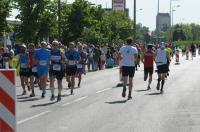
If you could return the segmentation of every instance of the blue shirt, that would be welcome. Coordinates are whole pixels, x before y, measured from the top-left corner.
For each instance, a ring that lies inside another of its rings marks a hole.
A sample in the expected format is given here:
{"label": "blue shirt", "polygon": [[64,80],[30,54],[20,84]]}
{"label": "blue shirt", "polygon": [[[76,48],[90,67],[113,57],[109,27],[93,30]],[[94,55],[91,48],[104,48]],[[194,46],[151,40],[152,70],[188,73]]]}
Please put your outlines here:
{"label": "blue shirt", "polygon": [[67,51],[66,51],[65,55],[67,59],[67,64],[70,66],[76,66],[78,62],[79,58],[80,60],[80,56],[79,52],[74,50],[75,51],[71,51],[69,50]]}
{"label": "blue shirt", "polygon": [[19,60],[20,68],[28,68],[28,59],[29,61],[28,53],[21,53],[19,57]]}
{"label": "blue shirt", "polygon": [[41,49],[43,48],[36,50],[34,56],[35,60],[38,61],[37,68],[40,68],[38,69],[43,68],[48,68],[49,64],[50,56],[50,51],[47,49]]}

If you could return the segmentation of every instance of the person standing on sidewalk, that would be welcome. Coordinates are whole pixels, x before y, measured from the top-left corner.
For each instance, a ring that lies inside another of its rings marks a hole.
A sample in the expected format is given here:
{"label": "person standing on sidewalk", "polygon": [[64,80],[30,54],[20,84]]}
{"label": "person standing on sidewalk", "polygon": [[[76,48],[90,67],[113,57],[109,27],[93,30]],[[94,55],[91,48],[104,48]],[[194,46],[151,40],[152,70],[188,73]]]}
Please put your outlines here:
{"label": "person standing on sidewalk", "polygon": [[132,46],[133,41],[132,38],[128,38],[127,40],[127,44],[121,47],[119,52],[120,54],[120,64],[122,68],[123,84],[123,86],[122,97],[126,97],[126,90],[127,80],[129,80],[129,90],[128,99],[132,99],[132,95],[131,97],[133,84],[133,79],[135,72],[135,64],[136,66],[135,62],[137,61],[137,56],[138,52],[136,48]]}

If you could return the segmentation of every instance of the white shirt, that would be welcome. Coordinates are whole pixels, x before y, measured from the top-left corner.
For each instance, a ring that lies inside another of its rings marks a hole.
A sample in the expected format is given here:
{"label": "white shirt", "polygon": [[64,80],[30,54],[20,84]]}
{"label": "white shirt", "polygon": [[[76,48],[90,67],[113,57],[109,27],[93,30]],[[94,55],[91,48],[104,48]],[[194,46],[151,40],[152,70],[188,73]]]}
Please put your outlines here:
{"label": "white shirt", "polygon": [[163,49],[158,49],[156,55],[156,62],[157,66],[158,66],[162,65],[167,64],[167,53],[164,49],[162,50]]}
{"label": "white shirt", "polygon": [[134,67],[135,65],[135,55],[139,53],[138,52],[136,48],[130,45],[126,45],[121,47],[119,52],[120,52],[122,56],[122,60],[120,62],[120,66],[125,66]]}

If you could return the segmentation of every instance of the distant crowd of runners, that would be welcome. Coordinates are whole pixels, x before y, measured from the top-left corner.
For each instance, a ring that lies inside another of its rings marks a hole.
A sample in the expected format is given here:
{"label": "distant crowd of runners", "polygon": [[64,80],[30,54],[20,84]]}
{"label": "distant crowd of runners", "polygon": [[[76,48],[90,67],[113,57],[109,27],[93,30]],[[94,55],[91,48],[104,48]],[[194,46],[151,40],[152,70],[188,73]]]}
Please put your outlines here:
{"label": "distant crowd of runners", "polygon": [[[78,78],[77,86],[80,87],[81,85],[82,75],[93,71],[102,70],[106,68],[111,68],[117,66],[119,67],[123,89],[122,93],[122,97],[126,97],[127,85],[129,89],[128,95],[128,99],[132,99],[132,95],[133,79],[135,72],[141,65],[142,62],[144,66],[144,81],[148,81],[147,91],[151,89],[152,77],[155,69],[158,76],[157,85],[156,89],[163,93],[163,90],[166,78],[169,74],[169,68],[171,60],[174,56],[179,57],[179,49],[171,43],[162,42],[157,45],[149,44],[145,45],[141,44],[134,44],[132,38],[128,38],[125,45],[110,47],[112,46],[100,46],[88,45],[81,43],[70,42],[67,47],[64,46],[59,42],[55,40],[50,44],[44,41],[37,47],[32,43],[27,45],[23,44],[20,47],[20,51],[17,57],[17,62],[16,67],[13,67],[12,62],[15,54],[11,47],[0,48],[0,68],[3,69],[15,68],[19,68],[19,73],[22,87],[23,91],[22,95],[27,95],[27,90],[30,91],[30,97],[35,97],[35,89],[34,91],[35,84],[38,84],[40,89],[42,92],[41,97],[44,98],[46,94],[47,81],[50,85],[51,95],[50,100],[55,100],[55,80],[57,80],[58,92],[57,101],[61,100],[63,85],[62,81],[65,77],[69,89],[71,94],[73,95],[75,86],[75,78]],[[200,55],[200,48],[193,44],[189,45],[191,46],[187,46],[182,50],[182,54],[185,55],[187,60],[189,59],[189,53],[191,53],[191,59],[196,56],[197,48]]]}

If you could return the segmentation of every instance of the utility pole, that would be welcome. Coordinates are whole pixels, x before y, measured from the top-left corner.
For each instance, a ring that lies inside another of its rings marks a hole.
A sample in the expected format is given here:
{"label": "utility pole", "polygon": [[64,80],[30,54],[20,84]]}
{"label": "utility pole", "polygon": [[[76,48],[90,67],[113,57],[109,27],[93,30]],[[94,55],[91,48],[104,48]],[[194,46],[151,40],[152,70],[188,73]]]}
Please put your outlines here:
{"label": "utility pole", "polygon": [[159,43],[159,36],[160,38],[159,28],[160,24],[159,26],[159,19],[160,5],[160,0],[158,0],[158,7],[156,21],[157,25],[156,29],[157,27],[156,32],[157,30],[157,43]]}
{"label": "utility pole", "polygon": [[61,2],[62,1],[58,0],[58,38],[60,42],[61,40]]}
{"label": "utility pole", "polygon": [[136,37],[137,33],[136,28],[136,0],[134,0],[134,14],[133,12],[134,16],[134,21],[133,19],[134,23],[134,35],[133,40],[135,44],[136,42]]}

